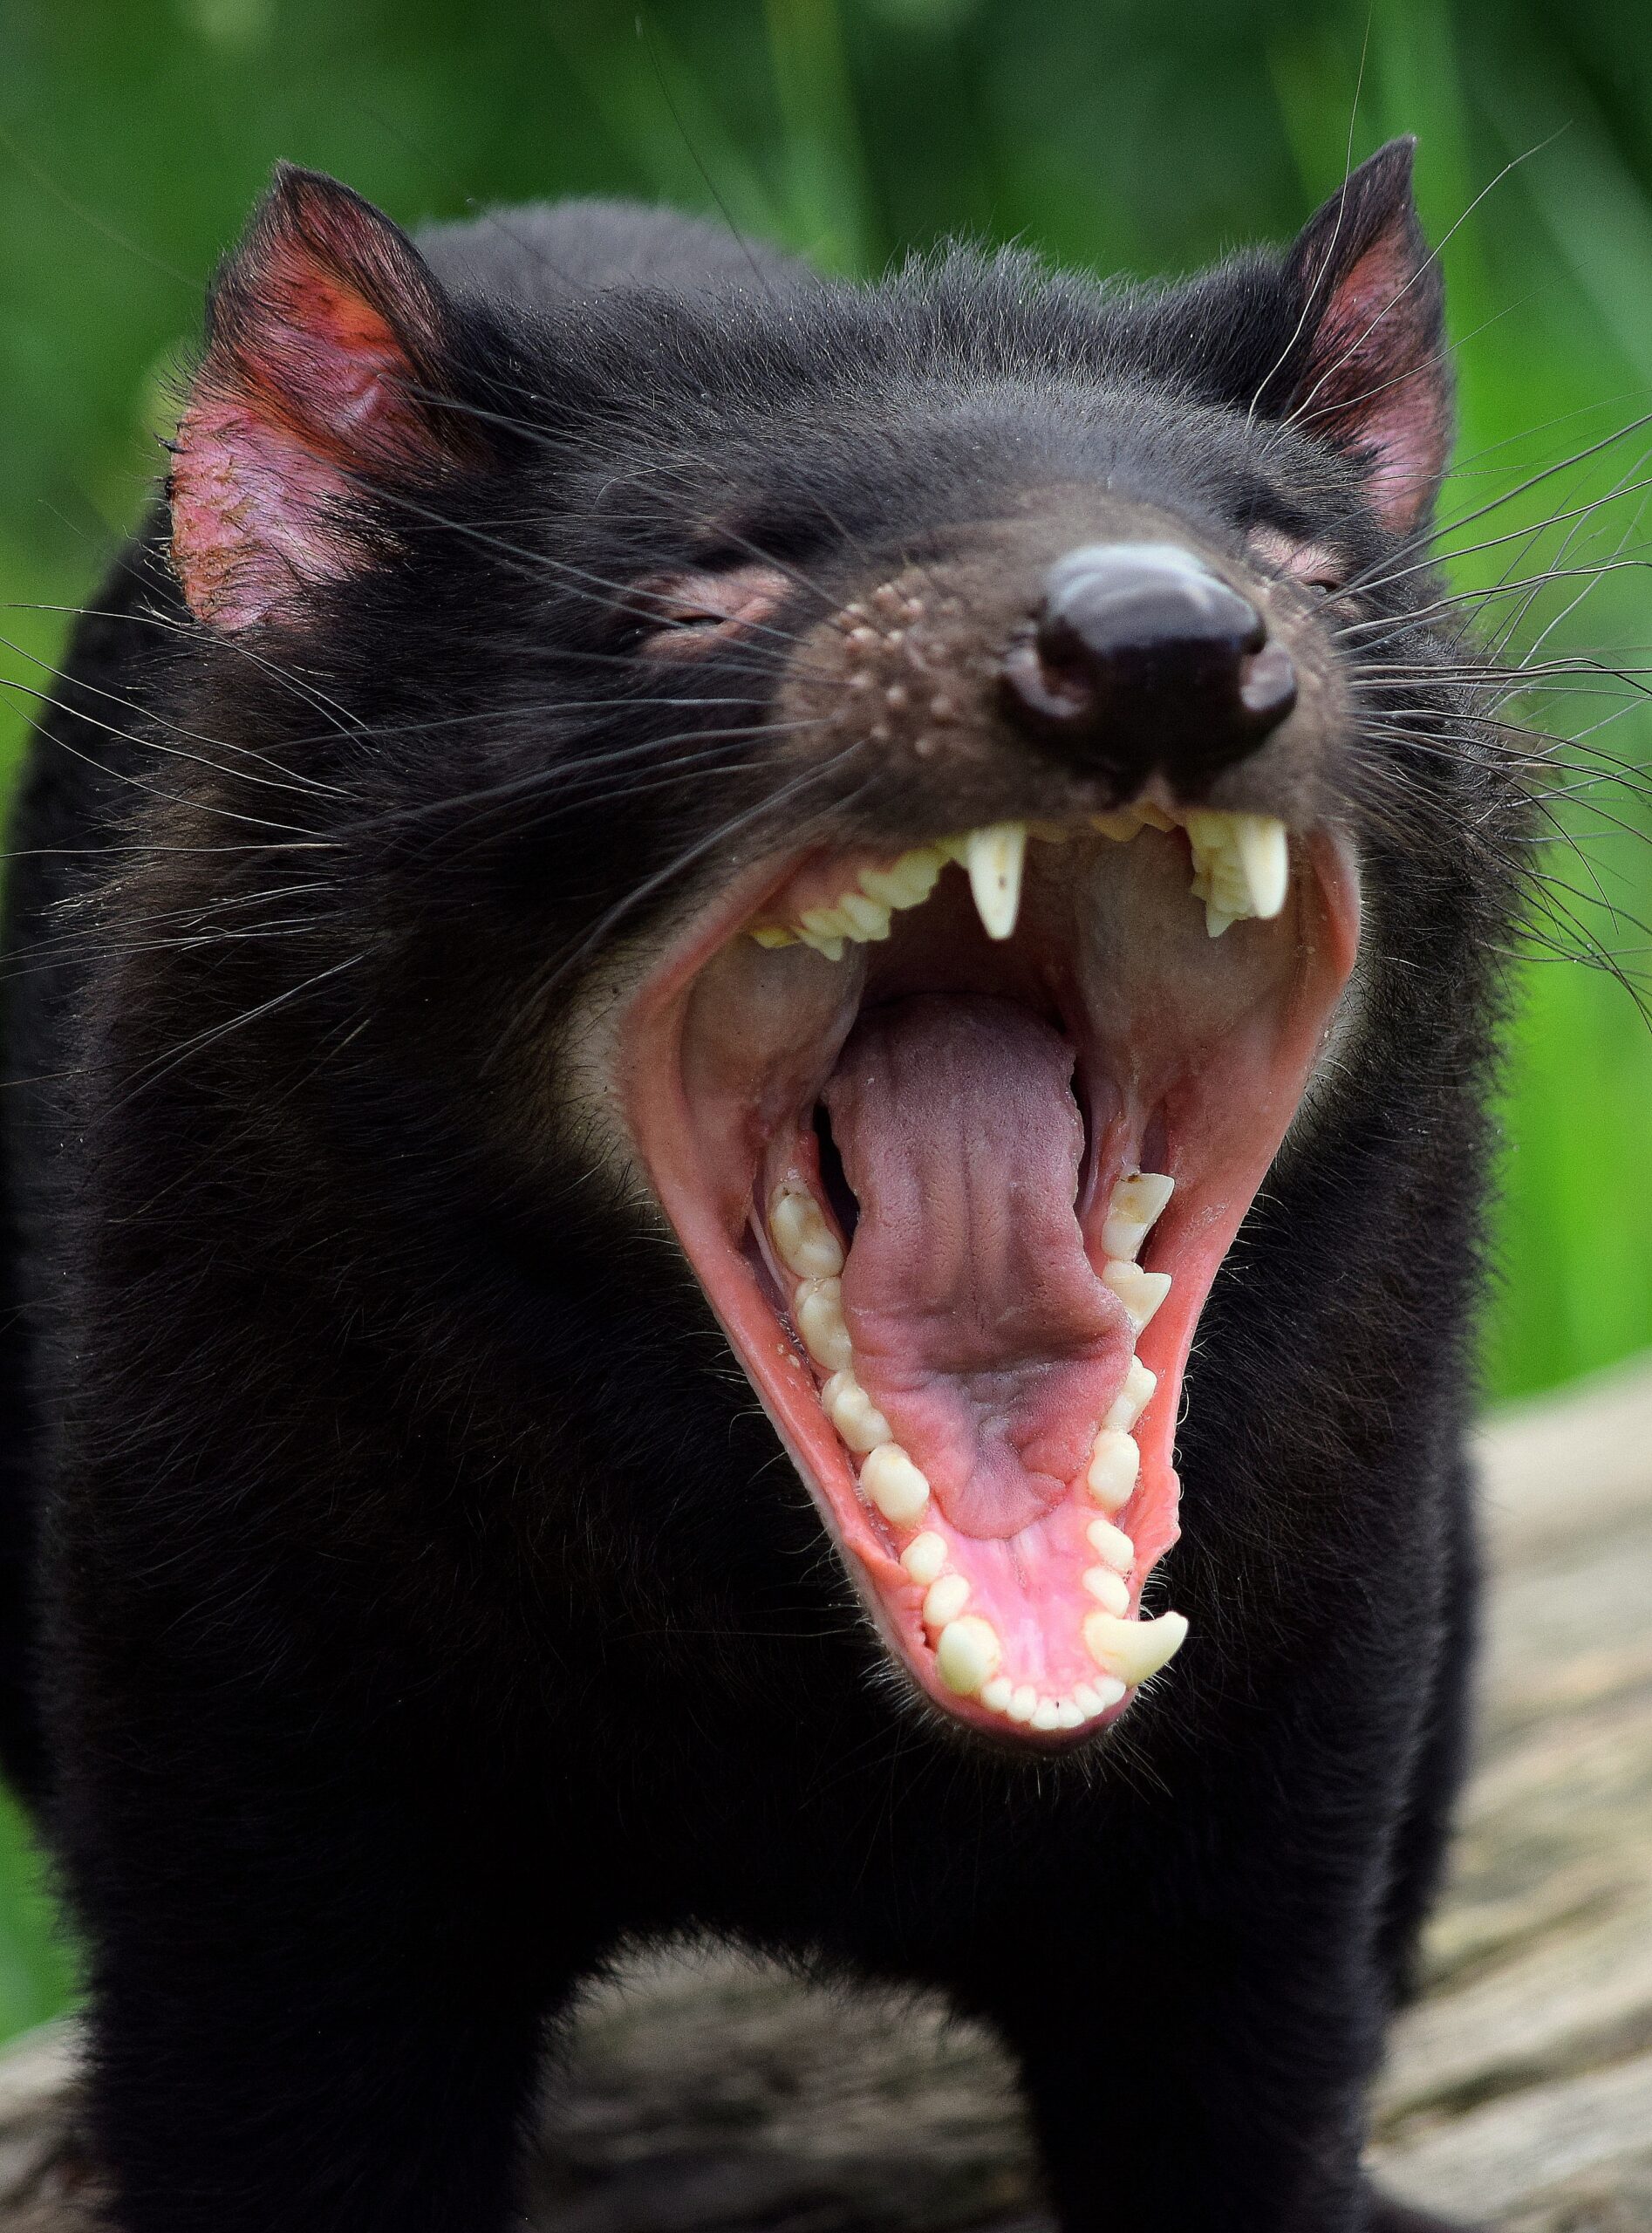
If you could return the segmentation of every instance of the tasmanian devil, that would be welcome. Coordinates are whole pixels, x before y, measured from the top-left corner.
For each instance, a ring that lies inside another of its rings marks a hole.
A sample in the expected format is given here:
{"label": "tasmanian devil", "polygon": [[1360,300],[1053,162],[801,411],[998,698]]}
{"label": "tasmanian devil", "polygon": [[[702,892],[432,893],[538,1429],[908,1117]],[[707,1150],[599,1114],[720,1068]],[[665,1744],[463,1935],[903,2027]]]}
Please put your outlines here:
{"label": "tasmanian devil", "polygon": [[1472,1578],[1464,1455],[1498,978],[1523,809],[1483,727],[1428,554],[1451,419],[1441,297],[1397,142],[1357,169],[1287,252],[1243,254],[1183,284],[1112,286],[959,248],[857,287],[666,213],[579,203],[406,236],[339,184],[284,169],[219,277],[156,513],[83,622],[33,750],[12,843],[5,1104],[10,1759],[37,1795],[87,1949],[89,2130],[127,2233],[481,2233],[514,2223],[517,2138],[557,2016],[619,1943],[707,1931],[843,1974],[926,1982],[1000,2029],[1022,2072],[1061,2226],[1333,2233],[1410,2223],[1362,2183],[1363,2098],[1434,1879],[1459,1754]]}

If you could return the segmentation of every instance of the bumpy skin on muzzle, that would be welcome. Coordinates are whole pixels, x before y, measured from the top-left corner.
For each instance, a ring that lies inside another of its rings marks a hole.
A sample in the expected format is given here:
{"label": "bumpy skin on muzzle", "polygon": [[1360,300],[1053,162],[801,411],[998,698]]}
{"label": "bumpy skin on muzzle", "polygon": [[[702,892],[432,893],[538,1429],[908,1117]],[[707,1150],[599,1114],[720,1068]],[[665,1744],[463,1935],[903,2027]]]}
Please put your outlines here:
{"label": "bumpy skin on muzzle", "polygon": [[1193,789],[1257,749],[1292,710],[1298,696],[1294,665],[1283,645],[1269,640],[1264,618],[1253,603],[1193,553],[1175,544],[1119,542],[1076,549],[1050,568],[1035,623],[1020,633],[1004,661],[1004,703],[1016,725],[1067,762],[1111,775],[1127,796],[1160,772]]}

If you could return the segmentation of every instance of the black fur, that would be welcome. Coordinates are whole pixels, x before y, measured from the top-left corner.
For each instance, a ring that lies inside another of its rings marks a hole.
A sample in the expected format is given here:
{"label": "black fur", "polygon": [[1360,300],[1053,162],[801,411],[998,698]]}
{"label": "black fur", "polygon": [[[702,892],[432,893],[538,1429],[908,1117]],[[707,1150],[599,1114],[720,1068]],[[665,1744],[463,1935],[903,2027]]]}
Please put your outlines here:
{"label": "black fur", "polygon": [[[1216,1281],[1187,1383],[1183,1540],[1168,1561],[1194,1641],[1098,1756],[1032,1764],[966,1745],[899,1697],[811,1510],[681,1263],[601,1173],[594,1138],[547,1082],[567,1006],[613,940],[706,888],[700,845],[725,822],[900,835],[935,816],[847,770],[769,810],[782,750],[719,740],[768,708],[784,645],[638,674],[635,615],[603,586],[759,546],[839,600],[941,528],[993,518],[1050,485],[1120,490],[1230,541],[1259,522],[1327,539],[1372,581],[1362,612],[1418,610],[1435,589],[1364,508],[1358,457],[1283,424],[1313,328],[1290,265],[1254,256],[1170,290],[1116,290],[961,251],[868,290],[829,284],[674,217],[579,207],[434,234],[430,258],[458,303],[438,417],[467,428],[471,463],[379,497],[383,563],[309,599],[301,624],[219,642],[178,601],[157,522],[85,621],[34,755],[13,839],[3,1144],[10,1261],[6,1555],[42,1515],[40,1740],[11,1670],[7,1757],[38,1794],[90,1949],[92,2134],[116,2176],[125,2233],[479,2233],[512,2223],[515,2141],[552,2018],[621,1938],[706,1929],[849,1972],[932,1981],[999,2025],[1021,2060],[1062,2226],[1348,2233],[1377,2222],[1359,2172],[1363,2093],[1431,1887],[1457,1766],[1471,1564],[1463,1455],[1512,789],[1444,681],[1430,702],[1453,748],[1409,755],[1347,724],[1301,782],[1360,831],[1368,906],[1358,1023]],[[1444,656],[1420,624],[1375,659]],[[672,775],[685,731],[725,757]]]}

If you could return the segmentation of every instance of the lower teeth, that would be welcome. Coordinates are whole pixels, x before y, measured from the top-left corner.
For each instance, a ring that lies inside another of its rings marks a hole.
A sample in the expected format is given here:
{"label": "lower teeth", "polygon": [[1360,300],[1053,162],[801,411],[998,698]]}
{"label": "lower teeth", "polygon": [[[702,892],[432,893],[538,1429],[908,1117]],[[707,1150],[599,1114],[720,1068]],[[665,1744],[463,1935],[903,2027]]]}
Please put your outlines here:
{"label": "lower teeth", "polygon": [[[923,1591],[922,1618],[933,1636],[937,1670],[948,1690],[1018,1724],[1045,1732],[1079,1727],[1106,1711],[1170,1661],[1186,1633],[1185,1619],[1171,1612],[1147,1621],[1130,1615],[1135,1544],[1113,1520],[1136,1491],[1141,1456],[1131,1432],[1157,1388],[1156,1376],[1133,1356],[1123,1383],[1096,1436],[1082,1487],[1107,1517],[1092,1519],[1085,1533],[1098,1560],[1080,1577],[1097,1608],[1082,1617],[1081,1634],[1100,1674],[1062,1697],[1048,1697],[1000,1672],[1001,1643],[989,1621],[966,1611],[970,1581],[951,1567],[947,1539],[931,1527],[913,1535],[900,1554],[905,1572]],[[854,1374],[852,1349],[842,1302],[843,1248],[804,1181],[792,1174],[778,1187],[768,1205],[768,1233],[780,1261],[795,1280],[792,1318],[810,1359],[829,1375],[819,1390],[822,1405],[847,1448],[864,1459],[858,1480],[866,1499],[893,1528],[914,1528],[930,1508],[931,1485]],[[1171,1181],[1154,1174],[1131,1173],[1117,1182],[1105,1226],[1110,1254],[1103,1274],[1141,1329],[1170,1288],[1169,1277],[1140,1271],[1133,1255],[1170,1196]]]}

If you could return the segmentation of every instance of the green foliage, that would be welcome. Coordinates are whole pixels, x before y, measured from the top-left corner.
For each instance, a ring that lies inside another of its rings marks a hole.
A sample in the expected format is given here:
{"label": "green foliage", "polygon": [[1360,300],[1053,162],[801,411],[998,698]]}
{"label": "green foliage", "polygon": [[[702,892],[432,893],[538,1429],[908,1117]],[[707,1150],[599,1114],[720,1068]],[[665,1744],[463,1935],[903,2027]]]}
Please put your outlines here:
{"label": "green foliage", "polygon": [[[201,283],[280,155],[331,169],[406,221],[568,191],[630,193],[708,209],[856,272],[957,231],[1031,242],[1060,261],[1136,274],[1184,270],[1242,241],[1289,236],[1355,154],[1401,129],[1420,133],[1419,199],[1445,263],[1458,348],[1462,469],[1446,500],[1455,517],[1647,409],[1652,380],[1652,19],[1607,0],[1550,10],[1523,0],[1192,0],[1176,9],[1116,0],[658,0],[639,17],[625,0],[10,0],[0,17],[0,766],[15,759],[31,693],[155,470],[155,438],[198,322]],[[1539,1388],[1652,1342],[1652,1191],[1640,1183],[1652,1101],[1652,1036],[1623,986],[1577,963],[1547,959],[1529,967],[1506,1103],[1506,1190],[1487,1376],[1496,1395]],[[1560,809],[1564,830],[1547,849],[1559,905],[1635,973],[1652,883],[1640,806],[1598,786]],[[0,1815],[0,2032],[54,2005],[65,1973],[41,1936],[42,1902],[20,1892],[18,1832]],[[1525,641],[1554,618],[1557,645],[1634,645],[1649,637],[1640,575],[1623,573],[1567,618],[1555,603],[1525,616]],[[1644,475],[1640,443],[1469,530],[1467,540]],[[1572,564],[1640,541],[1633,496],[1567,552]],[[1634,710],[1593,741],[1636,764],[1648,758],[1648,726]],[[1530,557],[1508,543],[1462,562],[1461,579],[1485,584]],[[1537,714],[1585,725],[1616,707],[1583,696]]]}

